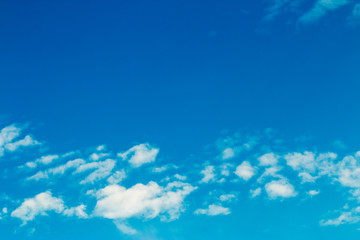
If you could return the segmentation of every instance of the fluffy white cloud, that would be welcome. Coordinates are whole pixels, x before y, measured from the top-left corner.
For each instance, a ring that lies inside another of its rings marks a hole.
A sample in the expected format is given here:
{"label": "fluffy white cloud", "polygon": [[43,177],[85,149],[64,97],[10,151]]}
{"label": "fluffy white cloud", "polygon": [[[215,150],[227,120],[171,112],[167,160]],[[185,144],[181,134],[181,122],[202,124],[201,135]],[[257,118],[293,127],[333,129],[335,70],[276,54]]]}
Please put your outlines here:
{"label": "fluffy white cloud", "polygon": [[247,161],[245,161],[237,167],[235,171],[235,174],[239,177],[246,181],[247,181],[255,175],[255,168],[251,166],[251,164]]}
{"label": "fluffy white cloud", "polygon": [[231,201],[231,200],[236,198],[237,197],[233,194],[224,194],[219,197],[220,201],[224,202]]}
{"label": "fluffy white cloud", "polygon": [[212,204],[213,205],[209,205],[206,209],[197,209],[194,213],[194,214],[199,215],[207,215],[211,216],[222,215],[227,215],[231,213],[230,209],[228,208],[226,208],[220,205]]}
{"label": "fluffy white cloud", "polygon": [[312,172],[315,171],[316,164],[315,161],[315,154],[311,152],[306,151],[303,153],[298,153],[298,152],[286,154],[284,158],[286,159],[288,165],[292,168],[297,171],[302,170],[307,170]]}
{"label": "fluffy white cloud", "polygon": [[123,153],[118,153],[118,157],[120,157],[125,160],[129,160],[127,161],[134,167],[139,167],[144,164],[152,162],[154,162],[159,151],[160,150],[151,146],[147,143],[143,144],[140,144],[133,147]]}
{"label": "fluffy white cloud", "polygon": [[40,215],[45,215],[50,211],[54,211],[58,213],[61,213],[64,209],[64,204],[62,199],[58,198],[52,196],[51,192],[47,191],[48,192],[44,192],[37,195],[33,198],[25,199],[21,206],[14,210],[11,214],[12,218],[13,217],[19,218],[25,223],[32,220],[37,216]]}
{"label": "fluffy white cloud", "polygon": [[360,186],[360,164],[358,160],[352,156],[346,156],[338,165],[338,180],[343,186],[355,188],[359,188]]}
{"label": "fluffy white cloud", "polygon": [[88,216],[86,212],[85,213],[86,206],[82,204],[81,205],[67,209],[66,208],[63,212],[63,215],[68,216],[77,216],[79,218],[88,218]]}
{"label": "fluffy white cloud", "polygon": [[265,185],[265,189],[269,197],[273,199],[281,197],[282,198],[287,198],[296,196],[296,193],[294,188],[291,184],[284,180],[279,180],[275,181],[275,180],[270,182]]}
{"label": "fluffy white cloud", "polygon": [[117,171],[108,178],[107,181],[111,184],[116,184],[120,182],[127,177],[126,176],[125,170],[121,169],[123,170]]}
{"label": "fluffy white cloud", "polygon": [[215,174],[215,170],[214,166],[206,166],[204,170],[201,171],[201,173],[203,176],[203,177],[200,182],[203,183],[207,183],[214,180],[216,175]]}
{"label": "fluffy white cloud", "polygon": [[192,192],[195,188],[189,184],[180,182],[173,182],[164,187],[159,186],[156,182],[151,181],[146,185],[139,183],[127,189],[124,187],[117,185],[111,185],[99,190],[96,194],[98,200],[94,211],[94,215],[112,219],[125,219],[137,216],[138,217],[143,216],[142,217],[150,219],[161,215],[161,220],[173,220],[179,217],[180,214],[183,209],[183,202],[185,197]]}
{"label": "fluffy white cloud", "polygon": [[273,166],[277,164],[278,162],[279,156],[274,154],[275,153],[268,153],[263,155],[258,158],[259,164],[261,166]]}
{"label": "fluffy white cloud", "polygon": [[321,192],[318,190],[310,190],[308,193],[308,195],[313,196],[317,195]]}
{"label": "fluffy white cloud", "polygon": [[225,160],[232,158],[235,156],[235,153],[233,149],[231,148],[227,148],[223,150],[222,155],[222,159]]}
{"label": "fluffy white cloud", "polygon": [[16,138],[20,136],[22,129],[13,125],[11,125],[4,128],[0,131],[0,157],[4,155],[5,150],[10,151],[12,152],[16,150],[20,147],[31,146],[40,144],[39,142],[35,140],[30,136],[28,135],[24,138],[20,140],[16,141],[14,141]]}

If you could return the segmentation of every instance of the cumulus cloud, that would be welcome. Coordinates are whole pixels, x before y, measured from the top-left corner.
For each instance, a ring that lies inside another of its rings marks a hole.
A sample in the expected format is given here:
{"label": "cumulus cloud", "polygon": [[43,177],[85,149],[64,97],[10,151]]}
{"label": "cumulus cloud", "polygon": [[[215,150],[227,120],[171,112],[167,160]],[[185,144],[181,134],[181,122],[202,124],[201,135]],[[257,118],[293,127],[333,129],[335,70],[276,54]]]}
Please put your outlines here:
{"label": "cumulus cloud", "polygon": [[235,156],[235,153],[233,149],[231,148],[227,148],[223,150],[222,155],[222,159],[225,160],[232,158]]}
{"label": "cumulus cloud", "polygon": [[206,166],[204,170],[201,171],[201,173],[203,176],[203,178],[199,181],[202,183],[207,183],[214,180],[216,175],[215,174],[215,170],[214,166]]}
{"label": "cumulus cloud", "polygon": [[9,125],[11,126],[4,127],[0,132],[0,157],[4,155],[5,150],[12,152],[16,150],[21,147],[39,145],[40,143],[34,139],[29,135],[26,136],[22,139],[17,141],[13,141],[21,135],[21,133],[22,129],[13,125]]}
{"label": "cumulus cloud", "polygon": [[159,151],[160,150],[151,146],[147,143],[144,144],[140,144],[133,147],[123,153],[118,153],[118,157],[128,161],[133,167],[139,167],[143,165],[144,164],[154,162]]}
{"label": "cumulus cloud", "polygon": [[110,219],[125,219],[133,217],[143,217],[147,219],[151,219],[160,216],[160,220],[173,220],[178,218],[183,209],[183,202],[186,196],[196,189],[189,184],[180,182],[171,182],[165,187],[161,187],[155,182],[152,181],[145,185],[140,183],[127,189],[124,187],[117,185],[110,185],[98,191],[96,194],[98,200],[95,207],[94,215]]}
{"label": "cumulus cloud", "polygon": [[273,166],[277,164],[278,162],[279,156],[274,154],[275,153],[268,153],[263,155],[259,157],[258,156],[259,165],[262,166]]}
{"label": "cumulus cloud", "polygon": [[222,194],[224,195],[220,195],[219,199],[221,200],[219,201],[225,202],[230,201],[236,198],[237,197],[233,194]]}
{"label": "cumulus cloud", "polygon": [[33,220],[36,216],[41,215],[46,215],[49,211],[53,211],[57,213],[61,213],[64,209],[64,203],[62,199],[58,198],[52,196],[51,192],[47,191],[48,192],[44,192],[37,195],[33,198],[25,199],[21,206],[14,210],[11,214],[12,217],[20,218],[23,222],[24,224],[29,221]]}
{"label": "cumulus cloud", "polygon": [[318,190],[310,190],[309,192],[308,190],[308,195],[313,196],[317,195],[321,192]]}
{"label": "cumulus cloud", "polygon": [[117,171],[110,176],[107,180],[110,184],[115,184],[119,183],[124,179],[125,179],[127,175],[126,176],[125,170],[121,169],[123,170]]}
{"label": "cumulus cloud", "polygon": [[296,196],[297,192],[296,194],[294,187],[291,184],[284,180],[275,180],[270,182],[265,185],[265,189],[269,197],[273,199],[278,198],[287,198]]}
{"label": "cumulus cloud", "polygon": [[292,168],[297,171],[301,170],[305,170],[313,172],[314,171],[316,166],[315,161],[315,154],[311,152],[306,151],[303,153],[298,153],[298,152],[286,154],[285,157],[284,157],[287,162],[287,166],[288,165]]}
{"label": "cumulus cloud", "polygon": [[199,215],[207,215],[211,216],[222,215],[227,215],[231,213],[230,209],[228,208],[226,208],[220,205],[212,204],[213,205],[209,205],[206,209],[197,209],[194,213],[194,214]]}
{"label": "cumulus cloud", "polygon": [[68,216],[75,216],[79,218],[88,218],[88,214],[85,212],[86,206],[82,204],[81,205],[67,209],[66,208],[63,212],[63,215]]}
{"label": "cumulus cloud", "polygon": [[252,178],[255,174],[255,168],[251,166],[251,164],[247,161],[245,161],[237,167],[235,171],[235,174],[239,177],[246,181],[247,181]]}

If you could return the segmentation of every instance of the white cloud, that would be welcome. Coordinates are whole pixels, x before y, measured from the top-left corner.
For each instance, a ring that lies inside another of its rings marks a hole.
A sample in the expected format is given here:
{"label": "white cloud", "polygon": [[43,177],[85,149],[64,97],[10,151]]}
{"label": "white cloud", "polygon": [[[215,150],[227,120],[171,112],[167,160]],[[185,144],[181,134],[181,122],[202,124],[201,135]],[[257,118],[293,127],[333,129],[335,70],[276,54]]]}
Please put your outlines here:
{"label": "white cloud", "polygon": [[233,149],[231,148],[227,148],[223,150],[222,155],[222,159],[225,160],[232,158],[235,156],[235,153]]}
{"label": "white cloud", "polygon": [[30,136],[28,134],[25,138],[12,143],[9,143],[5,145],[5,148],[10,151],[14,151],[21,147],[32,146],[41,144]]}
{"label": "white cloud", "polygon": [[231,200],[236,198],[237,197],[233,194],[224,194],[219,197],[220,201],[224,202],[231,201]]}
{"label": "white cloud", "polygon": [[147,219],[151,219],[160,216],[162,220],[173,220],[179,217],[180,214],[183,209],[183,202],[185,197],[192,192],[195,188],[189,184],[180,182],[173,182],[164,187],[159,186],[156,182],[151,181],[146,185],[139,183],[127,189],[124,187],[117,185],[111,185],[99,190],[96,194],[98,200],[94,212],[95,215],[111,219],[125,219],[137,216],[138,217],[142,216]]}
{"label": "white cloud", "polygon": [[320,18],[324,17],[328,12],[333,11],[339,8],[348,4],[350,0],[317,0],[313,8],[300,17],[299,22],[306,24],[317,22]]}
{"label": "white cloud", "polygon": [[311,175],[307,172],[304,171],[304,172],[299,173],[298,176],[302,179],[302,183],[308,183],[306,182],[314,183],[315,181],[318,177],[315,177]]}
{"label": "white cloud", "polygon": [[284,180],[279,180],[275,181],[275,180],[270,182],[265,185],[265,189],[269,197],[273,199],[278,198],[287,198],[296,196],[296,193],[294,189],[293,185]]}
{"label": "white cloud", "polygon": [[346,156],[340,163],[339,161],[338,170],[338,180],[341,184],[343,186],[355,188],[359,188],[360,186],[360,165],[359,161],[352,156]]}
{"label": "white cloud", "polygon": [[127,235],[133,235],[137,234],[137,231],[123,222],[124,221],[114,220],[114,224],[115,224],[118,230]]}
{"label": "white cloud", "polygon": [[100,162],[93,162],[85,164],[79,166],[75,172],[76,173],[74,174],[83,172],[92,169],[96,169],[83,180],[79,184],[93,183],[96,181],[102,180],[110,175],[114,167],[115,167],[116,161],[111,159],[107,159],[107,160]]}
{"label": "white cloud", "polygon": [[108,178],[107,181],[111,184],[116,184],[120,182],[127,177],[126,176],[125,170],[121,169],[123,170],[117,171]]}
{"label": "white cloud", "polygon": [[204,209],[197,209],[194,213],[194,214],[199,215],[207,215],[211,216],[222,215],[227,215],[231,213],[230,209],[224,207],[220,205],[211,204],[213,205],[209,205],[208,208]]}
{"label": "white cloud", "polygon": [[334,219],[325,220],[321,220],[320,223],[322,226],[333,225],[331,226],[336,226],[348,223],[352,224],[360,221],[360,207],[356,207],[350,211],[341,213],[342,214],[338,217]]}
{"label": "white cloud", "polygon": [[286,154],[284,158],[286,159],[288,165],[292,168],[297,171],[303,170],[307,170],[312,172],[315,171],[316,166],[315,159],[315,154],[311,152],[306,151],[303,153],[298,153],[298,152]]}
{"label": "white cloud", "polygon": [[160,150],[151,146],[147,143],[144,144],[140,144],[133,147],[123,153],[118,153],[118,157],[120,157],[125,160],[129,160],[127,161],[134,167],[139,167],[144,164],[154,162],[159,151]]}
{"label": "white cloud", "polygon": [[175,174],[174,177],[179,180],[184,181],[188,178],[187,177],[183,175],[177,174]]}
{"label": "white cloud", "polygon": [[281,171],[282,168],[277,166],[273,166],[275,167],[270,167],[265,169],[265,170],[262,174],[257,180],[258,183],[262,183],[265,180],[269,178],[275,178],[282,179],[286,178],[284,177],[280,174],[277,172]]}
{"label": "white cloud", "polygon": [[58,213],[61,213],[64,209],[64,205],[63,200],[59,198],[53,197],[52,196],[51,192],[47,191],[48,192],[44,192],[37,195],[33,198],[25,199],[21,206],[14,210],[11,214],[12,217],[20,218],[23,222],[24,224],[28,221],[29,221],[33,220],[36,216],[41,215],[45,215],[50,211],[54,211]]}
{"label": "white cloud", "polygon": [[215,170],[214,166],[206,166],[204,170],[201,171],[201,173],[203,176],[203,177],[200,181],[200,183],[207,183],[214,180],[216,175],[215,174]]}
{"label": "white cloud", "polygon": [[310,190],[308,193],[308,195],[313,196],[318,195],[320,192],[320,190]]}
{"label": "white cloud", "polygon": [[66,208],[63,212],[63,215],[68,216],[77,216],[79,218],[88,218],[88,214],[85,212],[86,206],[82,204],[81,205],[67,209]]}
{"label": "white cloud", "polygon": [[36,174],[32,176],[27,178],[27,180],[36,180],[45,179],[49,178],[50,175],[64,174],[67,170],[72,168],[76,168],[86,163],[85,162],[83,159],[76,159],[74,160],[69,161],[65,164],[61,165],[57,167],[51,168],[44,171],[40,171],[36,173]]}
{"label": "white cloud", "polygon": [[262,191],[262,190],[259,186],[258,188],[250,190],[250,197],[253,198],[254,198],[260,195]]}
{"label": "white cloud", "polygon": [[35,168],[39,162],[40,163],[46,165],[47,165],[53,162],[53,160],[55,160],[59,158],[59,156],[57,155],[45,155],[47,156],[43,156],[39,158],[32,162],[28,162],[27,161],[26,166],[30,168]]}
{"label": "white cloud", "polygon": [[261,166],[273,166],[277,164],[278,162],[279,156],[274,154],[275,153],[268,153],[263,155],[258,158],[259,164]]}
{"label": "white cloud", "polygon": [[248,161],[245,161],[237,167],[235,171],[235,174],[239,177],[246,181],[247,181],[255,175],[255,170]]}

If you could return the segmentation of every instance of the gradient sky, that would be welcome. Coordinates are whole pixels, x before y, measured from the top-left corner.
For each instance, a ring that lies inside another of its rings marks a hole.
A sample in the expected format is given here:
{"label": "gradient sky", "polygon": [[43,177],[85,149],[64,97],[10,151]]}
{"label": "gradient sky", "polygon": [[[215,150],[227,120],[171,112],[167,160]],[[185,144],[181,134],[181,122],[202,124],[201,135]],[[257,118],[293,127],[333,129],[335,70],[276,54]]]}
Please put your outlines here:
{"label": "gradient sky", "polygon": [[360,0],[346,0],[164,1],[4,1],[0,4],[0,236],[5,239],[187,239],[302,239],[360,239],[360,126]]}

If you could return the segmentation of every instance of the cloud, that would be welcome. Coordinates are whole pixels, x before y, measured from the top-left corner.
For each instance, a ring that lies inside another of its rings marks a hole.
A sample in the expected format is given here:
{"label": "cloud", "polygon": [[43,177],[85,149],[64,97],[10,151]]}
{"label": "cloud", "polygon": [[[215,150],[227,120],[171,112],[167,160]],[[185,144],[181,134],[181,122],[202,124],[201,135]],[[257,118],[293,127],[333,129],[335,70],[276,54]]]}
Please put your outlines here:
{"label": "cloud", "polygon": [[79,184],[93,183],[97,181],[101,180],[109,176],[111,173],[114,167],[115,167],[116,161],[111,159],[107,159],[107,160],[100,162],[93,162],[80,165],[74,173],[76,174],[79,173],[92,169],[96,169],[83,180]]}
{"label": "cloud", "polygon": [[154,162],[159,151],[159,149],[152,147],[147,143],[143,144],[140,144],[133,147],[123,153],[118,153],[118,157],[120,157],[125,160],[129,160],[128,161],[132,166],[137,168],[138,167],[142,166],[144,164]]}
{"label": "cloud", "polygon": [[357,4],[356,3],[353,9],[352,13],[348,18],[348,20],[347,18],[349,24],[354,26],[360,24],[360,3]]}
{"label": "cloud", "polygon": [[253,198],[254,198],[260,195],[262,191],[262,190],[259,186],[258,188],[250,190],[250,197]]}
{"label": "cloud", "polygon": [[224,202],[231,201],[231,200],[236,198],[237,197],[233,194],[224,194],[219,197],[220,201]]}
{"label": "cloud", "polygon": [[35,168],[39,162],[40,163],[46,165],[50,164],[51,163],[55,160],[59,158],[59,155],[45,155],[47,156],[43,156],[39,158],[32,162],[27,162],[25,165],[30,168]]}
{"label": "cloud", "polygon": [[255,175],[255,170],[248,161],[245,161],[237,167],[235,171],[235,174],[239,177],[246,181],[247,181]]}
{"label": "cloud", "polygon": [[285,157],[284,157],[287,162],[287,166],[288,165],[293,169],[297,171],[302,170],[307,170],[312,172],[314,171],[316,166],[315,163],[315,154],[311,152],[306,151],[303,153],[298,153],[298,152],[286,154]]}
{"label": "cloud", "polygon": [[214,166],[206,166],[204,170],[201,171],[201,173],[203,176],[203,177],[200,181],[200,183],[207,183],[214,180],[216,175],[215,174],[215,170]]}
{"label": "cloud", "polygon": [[65,164],[61,165],[57,167],[51,168],[44,171],[40,171],[36,173],[36,174],[32,176],[27,178],[27,180],[36,180],[45,179],[49,178],[50,175],[64,174],[67,170],[72,168],[76,168],[86,163],[85,162],[83,159],[76,159],[74,160],[69,161]]}
{"label": "cloud", "polygon": [[321,192],[318,190],[310,190],[309,192],[308,190],[308,195],[313,196],[317,195]]}
{"label": "cloud", "polygon": [[321,18],[325,16],[328,12],[337,10],[337,9],[350,3],[350,1],[348,0],[317,0],[314,6],[309,11],[304,14],[299,18],[299,22],[303,24],[307,24],[316,22]]}
{"label": "cloud", "polygon": [[123,170],[117,171],[108,178],[107,181],[111,184],[116,184],[120,182],[127,177],[126,172],[125,174],[125,170],[121,169]]}
{"label": "cloud", "polygon": [[39,145],[40,143],[35,140],[29,135],[26,136],[22,139],[14,142],[15,139],[20,136],[22,129],[13,125],[11,125],[4,128],[0,131],[0,157],[4,155],[5,150],[12,152],[16,150],[21,147],[31,146],[35,145]]}
{"label": "cloud", "polygon": [[277,164],[278,162],[279,156],[274,154],[275,153],[268,153],[263,155],[258,158],[259,164],[261,166],[273,166]]}
{"label": "cloud", "polygon": [[213,205],[209,205],[208,208],[204,209],[197,209],[194,213],[194,214],[199,215],[207,215],[211,216],[222,215],[227,215],[231,213],[230,209],[228,208],[226,208],[220,205],[212,204]]}
{"label": "cloud", "polygon": [[235,153],[233,149],[231,148],[227,148],[223,150],[222,155],[222,159],[225,160],[232,158],[235,156]]}
{"label": "cloud", "polygon": [[64,204],[63,200],[59,198],[53,197],[52,196],[51,192],[47,191],[48,192],[44,192],[37,195],[33,198],[25,199],[21,206],[14,210],[11,214],[12,217],[20,218],[23,222],[24,224],[29,221],[33,220],[36,216],[41,215],[46,215],[48,211],[53,211],[59,213],[61,213],[64,209]]}
{"label": "cloud", "polygon": [[297,193],[295,191],[293,185],[284,180],[279,180],[275,181],[275,180],[270,182],[265,185],[265,189],[269,197],[273,199],[279,198],[287,198],[296,196]]}
{"label": "cloud", "polygon": [[118,230],[127,235],[133,235],[137,234],[137,231],[123,222],[124,221],[114,220],[114,224],[115,224]]}
{"label": "cloud", "polygon": [[352,156],[347,156],[340,162],[339,162],[337,175],[338,173],[338,180],[341,184],[342,186],[355,188],[359,188],[360,186],[360,164],[358,160]]}
{"label": "cloud", "polygon": [[333,226],[337,226],[348,223],[352,224],[360,221],[360,207],[356,207],[350,211],[341,213],[341,215],[335,219],[323,220],[320,221],[320,225],[325,226],[331,225]]}
{"label": "cloud", "polygon": [[88,218],[88,214],[85,212],[86,206],[82,204],[81,205],[67,209],[66,208],[63,212],[63,215],[68,216],[77,216],[79,218]]}
{"label": "cloud", "polygon": [[189,184],[180,182],[173,182],[164,187],[159,186],[156,182],[151,181],[146,185],[139,183],[127,189],[124,187],[117,185],[110,185],[98,191],[96,194],[98,200],[94,211],[94,215],[110,219],[125,219],[133,217],[143,217],[146,219],[151,219],[160,216],[162,220],[173,220],[178,218],[183,209],[183,202],[185,197],[192,192],[196,188]]}

